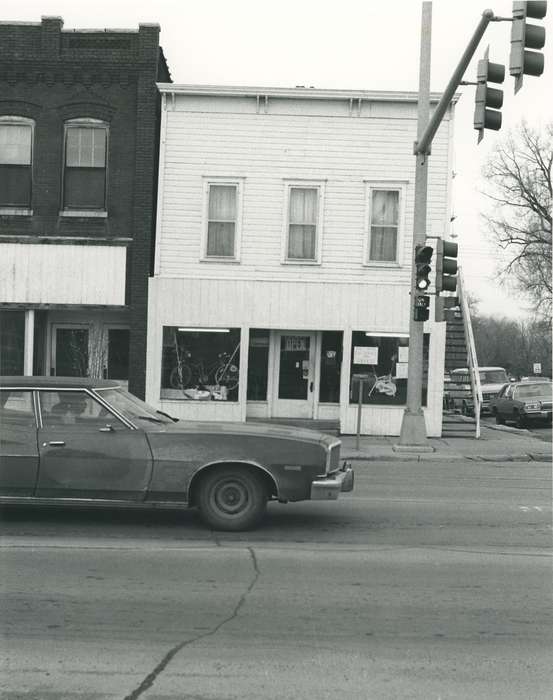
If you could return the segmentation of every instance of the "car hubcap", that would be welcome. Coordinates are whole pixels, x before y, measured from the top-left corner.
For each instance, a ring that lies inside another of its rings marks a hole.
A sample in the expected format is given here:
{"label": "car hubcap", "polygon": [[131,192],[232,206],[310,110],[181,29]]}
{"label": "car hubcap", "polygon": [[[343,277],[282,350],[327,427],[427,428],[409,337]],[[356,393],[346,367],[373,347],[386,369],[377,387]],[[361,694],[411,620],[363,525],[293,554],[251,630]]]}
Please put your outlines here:
{"label": "car hubcap", "polygon": [[213,494],[213,501],[215,506],[219,511],[229,515],[240,513],[247,507],[249,500],[247,488],[242,483],[235,481],[230,481],[218,485]]}

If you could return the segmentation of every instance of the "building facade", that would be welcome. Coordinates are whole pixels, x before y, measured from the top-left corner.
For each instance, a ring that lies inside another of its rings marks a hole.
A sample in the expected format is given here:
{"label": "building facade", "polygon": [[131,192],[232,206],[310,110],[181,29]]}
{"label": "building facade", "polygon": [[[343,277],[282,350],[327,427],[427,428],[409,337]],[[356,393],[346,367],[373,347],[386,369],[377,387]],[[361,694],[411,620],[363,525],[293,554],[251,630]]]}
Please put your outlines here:
{"label": "building facade", "polygon": [[65,30],[59,17],[43,17],[40,23],[0,23],[0,374],[86,375],[111,377],[128,382],[132,392],[144,396],[148,276],[151,270],[155,212],[160,100],[155,81],[171,81],[159,40],[159,25],[141,24],[137,30]]}
{"label": "building facade", "polygon": [[[182,418],[242,421],[247,419],[298,418],[339,421],[342,433],[355,433],[358,419],[359,379],[363,377],[361,431],[366,434],[399,435],[405,403],[408,367],[410,281],[411,277],[417,94],[304,89],[219,87],[160,84],[162,106],[155,267],[149,290],[147,400],[171,414]],[[453,113],[453,103],[434,140],[429,170],[427,236],[449,235]],[[425,323],[423,404],[429,436],[441,434],[445,324]]]}

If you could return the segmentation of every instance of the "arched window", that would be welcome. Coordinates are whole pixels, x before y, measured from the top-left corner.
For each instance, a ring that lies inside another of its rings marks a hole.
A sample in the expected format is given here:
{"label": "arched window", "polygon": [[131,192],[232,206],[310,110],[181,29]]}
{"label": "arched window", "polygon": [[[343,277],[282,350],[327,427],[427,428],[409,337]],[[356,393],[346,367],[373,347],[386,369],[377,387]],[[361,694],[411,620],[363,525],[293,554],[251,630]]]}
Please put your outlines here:
{"label": "arched window", "polygon": [[31,209],[32,183],[32,171],[33,137],[34,123],[31,119],[15,116],[0,116],[0,207]]}
{"label": "arched window", "polygon": [[106,205],[107,159],[108,139],[108,126],[105,122],[94,119],[75,119],[65,122],[65,143],[63,193],[63,210],[94,210],[105,211]]}

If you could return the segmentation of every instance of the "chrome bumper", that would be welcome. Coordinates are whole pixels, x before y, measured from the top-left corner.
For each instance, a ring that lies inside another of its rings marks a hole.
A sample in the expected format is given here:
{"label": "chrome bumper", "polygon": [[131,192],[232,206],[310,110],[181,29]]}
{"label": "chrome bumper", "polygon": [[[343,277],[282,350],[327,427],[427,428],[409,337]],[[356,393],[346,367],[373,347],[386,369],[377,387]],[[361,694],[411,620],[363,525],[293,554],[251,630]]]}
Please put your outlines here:
{"label": "chrome bumper", "polygon": [[336,500],[341,492],[348,492],[353,490],[354,482],[354,473],[352,468],[349,464],[345,462],[340,470],[324,478],[312,482],[310,500]]}

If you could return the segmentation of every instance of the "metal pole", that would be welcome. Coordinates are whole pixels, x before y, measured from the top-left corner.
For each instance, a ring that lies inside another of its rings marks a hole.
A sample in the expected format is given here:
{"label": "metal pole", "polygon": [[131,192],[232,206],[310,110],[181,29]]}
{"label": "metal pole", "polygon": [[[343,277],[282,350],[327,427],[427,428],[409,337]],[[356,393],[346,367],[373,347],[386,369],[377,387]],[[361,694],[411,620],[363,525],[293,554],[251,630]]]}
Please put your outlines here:
{"label": "metal pole", "polygon": [[[427,440],[424,416],[421,405],[423,345],[423,322],[415,321],[413,317],[416,272],[414,263],[412,267],[408,367],[407,400],[402,422],[399,443],[393,449],[416,447],[418,451],[433,451]],[[432,8],[432,2],[422,2],[418,113],[417,132],[417,141],[421,140],[429,119]],[[414,250],[417,245],[424,245],[426,238],[426,220],[428,169],[428,156],[424,153],[416,153],[414,218],[412,260],[414,260]]]}
{"label": "metal pole", "polygon": [[363,389],[364,383],[362,379],[359,382],[358,410],[357,419],[357,427],[356,446],[356,450],[359,451],[360,447],[361,418],[362,411],[363,397]]}

